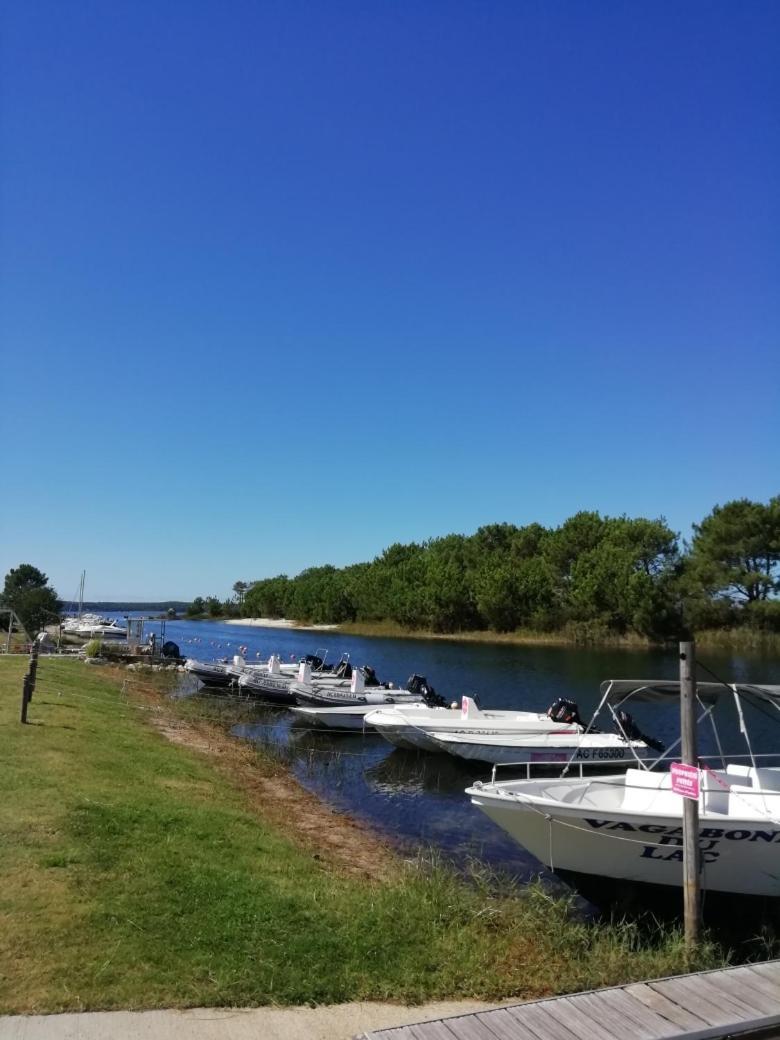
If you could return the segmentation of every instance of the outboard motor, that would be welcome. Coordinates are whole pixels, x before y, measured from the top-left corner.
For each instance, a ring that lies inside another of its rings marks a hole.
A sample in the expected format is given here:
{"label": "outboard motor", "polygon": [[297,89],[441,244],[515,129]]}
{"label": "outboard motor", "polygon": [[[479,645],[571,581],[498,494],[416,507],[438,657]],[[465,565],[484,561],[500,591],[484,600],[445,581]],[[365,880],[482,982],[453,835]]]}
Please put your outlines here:
{"label": "outboard motor", "polygon": [[651,748],[659,753],[665,752],[665,747],[663,743],[642,733],[637,726],[630,714],[622,710],[618,710],[615,714],[615,731],[621,736],[630,741],[642,741]]}
{"label": "outboard motor", "polygon": [[161,649],[161,656],[168,659],[177,659],[181,657],[179,646],[174,642],[169,640],[164,643]]}
{"label": "outboard motor", "polygon": [[341,678],[351,678],[352,674],[352,666],[349,661],[341,661],[335,670],[334,675]]}
{"label": "outboard motor", "polygon": [[381,685],[377,677],[374,669],[368,665],[364,665],[362,670],[364,677],[365,686],[369,687]]}
{"label": "outboard motor", "polygon": [[307,654],[304,659],[304,662],[310,665],[312,671],[318,671],[323,670],[324,663],[322,658],[315,654]]}
{"label": "outboard motor", "polygon": [[429,685],[425,677],[414,673],[407,682],[406,688],[409,692],[421,695],[425,704],[429,707],[448,707],[448,702],[436,692],[432,685]]}
{"label": "outboard motor", "polygon": [[582,725],[582,721],[579,714],[578,705],[572,700],[561,698],[557,698],[550,706],[547,711],[547,715],[551,720],[562,723]]}
{"label": "outboard motor", "polygon": [[448,701],[436,692],[434,687],[426,684],[423,694],[424,701],[428,707],[448,707]]}

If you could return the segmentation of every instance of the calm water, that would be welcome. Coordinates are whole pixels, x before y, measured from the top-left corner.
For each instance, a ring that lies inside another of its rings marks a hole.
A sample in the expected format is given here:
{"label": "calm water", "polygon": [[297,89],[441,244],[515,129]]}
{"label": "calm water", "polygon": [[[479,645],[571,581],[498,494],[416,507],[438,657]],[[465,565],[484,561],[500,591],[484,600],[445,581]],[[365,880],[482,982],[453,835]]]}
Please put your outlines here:
{"label": "calm water", "polygon": [[[464,694],[478,694],[483,707],[543,711],[560,695],[576,700],[584,718],[596,707],[601,682],[610,678],[678,678],[679,667],[675,652],[510,646],[343,636],[337,633],[258,629],[217,622],[167,622],[166,637],[178,643],[182,654],[206,660],[230,657],[245,646],[247,660],[266,659],[274,651],[289,660],[325,647],[331,662],[347,651],[353,663],[372,665],[381,679],[402,683],[414,672],[425,675],[441,694],[454,701]],[[446,755],[418,754],[395,749],[377,735],[321,733],[295,722],[285,709],[256,706],[256,722],[235,727],[237,736],[285,748],[299,781],[336,807],[366,820],[405,847],[433,846],[458,863],[471,856],[523,879],[538,871],[539,865],[473,806],[463,792],[471,781],[489,777],[489,767],[457,761]],[[702,653],[700,661],[724,680],[780,684],[779,658]],[[641,730],[671,744],[679,732],[679,710],[638,704],[631,711]],[[755,752],[780,751],[780,725],[748,712],[749,727]],[[726,753],[745,753],[731,704],[724,700],[716,710],[719,732]],[[709,728],[700,728],[700,753],[717,751]]]}

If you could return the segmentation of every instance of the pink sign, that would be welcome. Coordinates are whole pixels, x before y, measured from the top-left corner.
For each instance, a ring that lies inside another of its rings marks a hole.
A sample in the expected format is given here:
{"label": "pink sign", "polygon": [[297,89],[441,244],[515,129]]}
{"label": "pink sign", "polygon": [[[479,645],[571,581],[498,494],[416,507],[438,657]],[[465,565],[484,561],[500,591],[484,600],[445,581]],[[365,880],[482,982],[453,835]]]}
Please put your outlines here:
{"label": "pink sign", "polygon": [[685,797],[698,800],[699,796],[700,771],[697,767],[680,763],[671,763],[671,790]]}

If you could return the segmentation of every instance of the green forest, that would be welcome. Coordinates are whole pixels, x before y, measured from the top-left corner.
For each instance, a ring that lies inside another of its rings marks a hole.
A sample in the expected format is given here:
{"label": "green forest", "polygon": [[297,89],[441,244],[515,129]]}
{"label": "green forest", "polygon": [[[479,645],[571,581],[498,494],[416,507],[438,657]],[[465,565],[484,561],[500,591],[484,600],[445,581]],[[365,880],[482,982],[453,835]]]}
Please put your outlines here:
{"label": "green forest", "polygon": [[240,613],[244,616],[286,617],[310,623],[393,622],[406,629],[446,633],[486,630],[501,633],[525,630],[579,634],[584,638],[633,633],[651,639],[673,638],[683,632],[742,627],[765,632],[780,632],[780,495],[763,504],[740,498],[717,507],[694,528],[690,543],[682,542],[663,519],[600,516],[598,512],[579,512],[554,529],[535,523],[521,527],[506,523],[487,525],[470,535],[451,534],[419,543],[391,545],[372,561],[344,567],[322,566],[308,568],[293,578],[285,575],[234,584],[235,599],[224,605],[216,597],[198,598],[190,607],[190,615]]}

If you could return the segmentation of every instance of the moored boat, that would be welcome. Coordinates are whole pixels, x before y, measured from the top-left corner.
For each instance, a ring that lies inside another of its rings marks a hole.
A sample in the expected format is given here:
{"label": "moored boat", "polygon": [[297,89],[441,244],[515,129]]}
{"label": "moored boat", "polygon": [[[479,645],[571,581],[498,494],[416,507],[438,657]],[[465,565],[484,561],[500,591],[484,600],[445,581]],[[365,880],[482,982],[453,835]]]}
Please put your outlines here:
{"label": "moored boat", "polygon": [[299,705],[326,707],[357,705],[367,705],[375,709],[381,706],[399,706],[423,703],[430,704],[437,696],[423,676],[412,675],[404,688],[399,688],[390,683],[380,683],[369,666],[353,669],[350,679],[331,683],[318,681],[294,683],[291,689]]}
{"label": "moored boat", "polygon": [[461,708],[434,708],[426,712],[417,712],[407,720],[402,708],[380,708],[367,721],[396,747],[430,751],[444,751],[457,757],[487,762],[520,764],[567,762],[571,757],[580,764],[629,763],[639,758],[656,758],[660,745],[638,732],[627,715],[616,733],[600,733],[582,723],[575,702],[562,699],[554,701],[545,713],[534,711],[506,711],[480,708],[472,698],[464,696]]}
{"label": "moored boat", "polygon": [[345,655],[335,669],[329,670],[318,657],[319,666],[315,671],[308,660],[302,661],[297,667],[297,675],[283,673],[278,658],[269,659],[269,667],[266,671],[248,670],[238,679],[239,690],[247,695],[256,697],[269,702],[288,706],[296,704],[296,695],[292,688],[296,682],[317,687],[324,685],[338,685],[350,682],[345,676],[352,671],[348,659]]}
{"label": "moored boat", "polygon": [[118,624],[116,620],[98,617],[90,618],[84,616],[77,624],[63,627],[63,631],[84,640],[96,639],[117,640],[127,640],[127,626]]}
{"label": "moored boat", "polygon": [[[243,655],[234,655],[233,660],[226,665],[226,671],[234,685],[238,685],[239,679],[245,674],[255,675],[267,673],[276,667],[270,662],[279,655],[274,655],[267,661],[247,662]],[[285,663],[279,658],[278,674],[293,677],[299,672],[300,661]],[[310,661],[316,660],[321,663],[322,659],[308,654],[305,660]]]}
{"label": "moored boat", "polygon": [[[403,708],[379,709],[368,721],[391,743],[399,747],[431,751],[450,750],[443,744],[450,738],[463,738],[462,747],[469,748],[468,740],[474,738],[475,744],[515,740],[525,736],[536,738],[551,736],[566,738],[571,742],[580,740],[585,728],[580,720],[576,705],[570,701],[557,700],[546,713],[481,709],[473,698],[463,697],[460,707],[436,707],[406,718]],[[476,754],[462,757],[478,757]]]}
{"label": "moored boat", "polygon": [[[509,781],[472,785],[466,792],[476,806],[551,869],[664,885],[682,885],[682,796],[671,790],[671,773],[631,768],[621,775],[582,778]],[[735,763],[723,770],[703,772],[699,809],[699,841],[702,863],[702,889],[742,894],[780,896],[780,769],[774,767],[752,768],[735,773]]]}
{"label": "moored boat", "polygon": [[[233,656],[232,660],[206,661],[190,658],[185,661],[185,670],[197,677],[204,685],[214,688],[236,687],[240,685],[249,693],[253,692],[252,681],[259,676],[271,676],[283,679],[284,683],[278,684],[280,689],[285,688],[300,672],[300,662],[284,664],[277,654],[273,654],[267,662],[248,663],[241,654]],[[323,671],[328,667],[324,664],[324,657],[318,653],[308,655],[303,660]],[[240,683],[243,676],[250,676],[246,683]],[[276,684],[272,682],[268,686],[273,690]],[[293,698],[284,703],[294,703]]]}
{"label": "moored boat", "polygon": [[186,658],[184,665],[185,671],[194,676],[205,686],[216,688],[228,688],[231,684],[232,678],[228,671],[227,661],[202,661],[192,658]]}
{"label": "moored boat", "polygon": [[[474,784],[466,790],[472,802],[551,869],[671,886],[682,885],[682,836],[683,796],[672,789],[672,770],[637,768],[630,768],[622,775],[515,780]],[[703,889],[753,895],[780,896],[780,767],[759,766],[748,742],[748,761],[726,761],[723,755],[718,769],[705,765],[699,772],[699,839]],[[698,684],[697,694],[705,716],[710,714],[716,699],[732,693],[744,724],[741,701],[780,712],[780,686],[703,684]],[[604,703],[621,704],[632,694],[643,700],[679,699],[679,683],[623,680],[605,684]]]}

